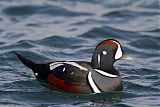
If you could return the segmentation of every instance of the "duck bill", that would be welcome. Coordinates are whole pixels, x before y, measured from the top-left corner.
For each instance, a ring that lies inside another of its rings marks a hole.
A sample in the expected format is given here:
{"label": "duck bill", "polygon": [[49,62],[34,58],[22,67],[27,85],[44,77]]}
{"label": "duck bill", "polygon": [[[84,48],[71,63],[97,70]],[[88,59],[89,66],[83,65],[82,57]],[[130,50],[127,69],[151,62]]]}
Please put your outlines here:
{"label": "duck bill", "polygon": [[124,60],[133,60],[133,58],[125,54],[123,54],[123,56],[119,59]]}

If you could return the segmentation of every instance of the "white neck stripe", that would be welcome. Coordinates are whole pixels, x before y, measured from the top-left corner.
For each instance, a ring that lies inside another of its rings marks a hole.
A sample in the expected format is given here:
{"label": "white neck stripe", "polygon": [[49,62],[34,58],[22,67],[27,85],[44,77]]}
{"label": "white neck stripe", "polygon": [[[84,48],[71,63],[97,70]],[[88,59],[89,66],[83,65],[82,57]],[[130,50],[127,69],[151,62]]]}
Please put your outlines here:
{"label": "white neck stripe", "polygon": [[102,93],[100,91],[94,82],[92,76],[91,77],[91,72],[89,72],[88,75],[88,80],[90,85],[94,92],[95,93]]}
{"label": "white neck stripe", "polygon": [[103,70],[94,69],[95,71],[105,76],[114,78],[117,77],[119,76],[115,75],[102,71]]}

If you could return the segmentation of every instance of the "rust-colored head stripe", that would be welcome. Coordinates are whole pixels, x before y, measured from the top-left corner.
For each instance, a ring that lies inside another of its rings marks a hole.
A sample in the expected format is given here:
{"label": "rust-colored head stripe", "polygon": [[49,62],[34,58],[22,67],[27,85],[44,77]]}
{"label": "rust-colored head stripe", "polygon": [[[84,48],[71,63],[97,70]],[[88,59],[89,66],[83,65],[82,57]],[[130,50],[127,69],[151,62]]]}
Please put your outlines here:
{"label": "rust-colored head stripe", "polygon": [[106,40],[104,41],[103,41],[96,46],[98,46],[106,44],[110,44],[114,46],[117,46],[118,44],[116,41],[112,40]]}

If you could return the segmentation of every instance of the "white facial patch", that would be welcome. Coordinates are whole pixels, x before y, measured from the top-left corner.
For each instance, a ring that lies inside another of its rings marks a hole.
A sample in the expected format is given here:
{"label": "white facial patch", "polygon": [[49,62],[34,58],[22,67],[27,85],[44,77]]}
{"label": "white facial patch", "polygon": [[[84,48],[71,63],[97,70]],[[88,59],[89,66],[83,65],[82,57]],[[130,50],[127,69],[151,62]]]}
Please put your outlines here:
{"label": "white facial patch", "polygon": [[[118,59],[122,57],[123,55],[120,44],[116,42],[118,46],[115,56],[115,59]],[[114,42],[115,42],[115,41],[114,40]]]}

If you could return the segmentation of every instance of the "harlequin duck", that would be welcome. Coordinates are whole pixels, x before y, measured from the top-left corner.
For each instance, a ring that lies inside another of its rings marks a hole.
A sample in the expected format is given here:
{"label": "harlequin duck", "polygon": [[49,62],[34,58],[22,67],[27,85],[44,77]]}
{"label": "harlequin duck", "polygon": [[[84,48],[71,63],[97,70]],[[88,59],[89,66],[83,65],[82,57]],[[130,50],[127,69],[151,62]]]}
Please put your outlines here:
{"label": "harlequin duck", "polygon": [[118,71],[114,68],[113,64],[118,60],[122,58],[124,54],[123,53],[120,43],[117,41],[112,39],[108,39],[103,41],[97,45],[92,58],[91,62],[79,61],[63,61],[51,62],[44,64],[38,64],[28,59],[17,53],[15,53],[22,62],[25,65],[32,70],[34,74],[38,81],[47,83],[47,86],[51,87],[59,91],[75,93],[99,93],[104,92],[121,90],[122,88],[122,82],[121,77]]}

